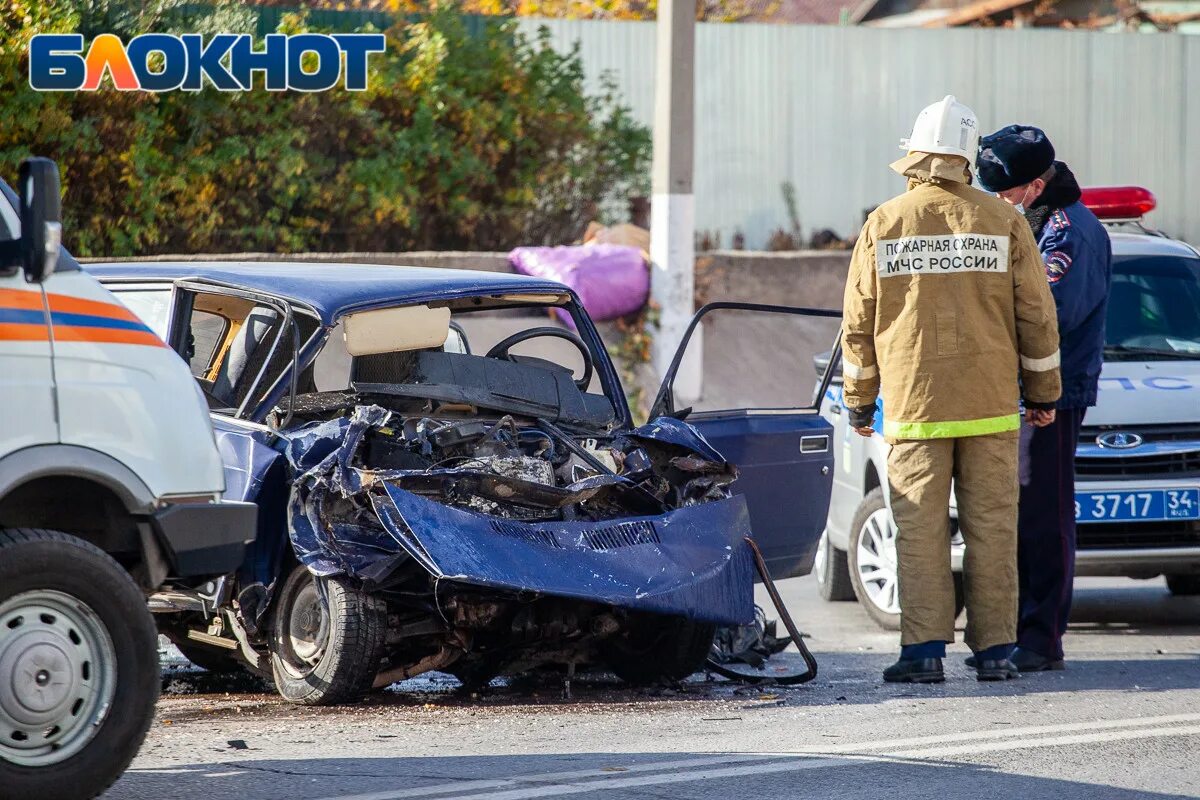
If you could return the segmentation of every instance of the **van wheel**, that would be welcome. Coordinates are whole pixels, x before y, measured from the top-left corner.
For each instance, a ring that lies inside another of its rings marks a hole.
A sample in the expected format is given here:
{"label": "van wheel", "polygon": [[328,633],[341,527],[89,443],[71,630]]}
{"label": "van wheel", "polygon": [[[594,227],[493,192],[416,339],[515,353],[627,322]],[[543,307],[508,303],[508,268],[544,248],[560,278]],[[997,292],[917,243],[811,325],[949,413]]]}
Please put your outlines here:
{"label": "van wheel", "polygon": [[[882,488],[876,487],[868,493],[860,504],[852,523],[848,562],[850,579],[855,595],[872,620],[885,630],[900,630],[901,624],[896,545],[897,528],[891,514],[884,501]],[[955,618],[961,613],[965,605],[965,595],[961,573],[954,573],[955,602]]]}
{"label": "van wheel", "polygon": [[717,625],[680,617],[649,613],[631,613],[626,622],[624,631],[602,642],[600,646],[600,655],[609,668],[623,681],[636,685],[649,685],[658,683],[679,681],[702,669],[711,649]]}
{"label": "van wheel", "polygon": [[308,705],[332,705],[357,700],[371,689],[384,652],[387,619],[385,602],[342,577],[316,578],[303,566],[298,566],[289,575],[275,604],[270,641],[272,671],[278,691],[289,702]]}
{"label": "van wheel", "polygon": [[1165,575],[1166,583],[1171,594],[1175,596],[1191,596],[1200,595],[1200,575],[1186,574],[1177,574],[1175,575]]}
{"label": "van wheel", "polygon": [[819,542],[813,569],[820,597],[828,601],[845,601],[854,600],[856,596],[850,577],[847,553],[838,549],[829,542],[828,532],[823,532]]}
{"label": "van wheel", "polygon": [[92,798],[108,788],[129,764],[146,736],[159,692],[157,634],[143,594],[124,569],[99,548],[65,533],[36,529],[0,529],[0,791],[5,797]]}

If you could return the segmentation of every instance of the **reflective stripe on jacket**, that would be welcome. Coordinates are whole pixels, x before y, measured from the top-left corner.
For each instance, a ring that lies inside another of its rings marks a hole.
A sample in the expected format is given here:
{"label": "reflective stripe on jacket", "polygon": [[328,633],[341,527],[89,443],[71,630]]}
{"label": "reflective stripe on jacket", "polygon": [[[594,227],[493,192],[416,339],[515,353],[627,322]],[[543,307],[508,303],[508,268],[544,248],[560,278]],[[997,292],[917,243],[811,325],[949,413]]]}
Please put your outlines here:
{"label": "reflective stripe on jacket", "polygon": [[1009,205],[968,185],[965,159],[914,153],[892,166],[909,178],[908,191],[877,208],[867,219],[853,253],[845,295],[843,329],[843,369],[845,404],[853,409],[873,405],[881,392],[885,399],[884,436],[891,440],[974,436],[1018,429],[1020,397],[1035,404],[1054,404],[1061,392],[1056,315],[1041,256],[1026,220]]}

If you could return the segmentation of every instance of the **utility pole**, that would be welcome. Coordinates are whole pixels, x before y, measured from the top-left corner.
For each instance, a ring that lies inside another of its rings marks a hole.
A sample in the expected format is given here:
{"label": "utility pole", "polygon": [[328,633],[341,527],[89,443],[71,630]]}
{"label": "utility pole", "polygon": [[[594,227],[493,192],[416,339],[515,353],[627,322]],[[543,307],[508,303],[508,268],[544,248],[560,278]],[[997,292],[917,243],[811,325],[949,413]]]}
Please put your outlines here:
{"label": "utility pole", "polygon": [[[659,0],[656,25],[657,34],[651,228],[652,296],[661,309],[659,330],[655,333],[652,351],[653,363],[658,376],[663,376],[694,312],[694,234],[693,155],[695,0]],[[676,394],[685,403],[699,398],[701,383],[701,340],[697,329],[675,382]]]}

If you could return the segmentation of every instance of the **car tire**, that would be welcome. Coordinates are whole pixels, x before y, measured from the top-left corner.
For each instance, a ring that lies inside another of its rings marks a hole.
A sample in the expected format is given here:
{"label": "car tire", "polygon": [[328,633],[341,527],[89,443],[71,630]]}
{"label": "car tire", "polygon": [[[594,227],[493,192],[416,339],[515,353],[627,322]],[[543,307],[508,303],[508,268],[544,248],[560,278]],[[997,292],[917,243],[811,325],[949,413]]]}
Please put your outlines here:
{"label": "car tire", "polygon": [[[898,631],[901,626],[895,546],[896,525],[885,502],[882,488],[876,487],[865,496],[855,514],[851,525],[850,548],[847,554],[849,579],[855,595],[871,619],[884,629]],[[954,576],[955,604],[955,618],[961,614],[965,605],[965,594],[962,574],[955,572]],[[874,580],[864,580],[867,575],[880,575]]]}
{"label": "car tire", "polygon": [[855,600],[856,596],[850,577],[847,553],[835,547],[829,540],[828,533],[823,532],[819,543],[813,569],[819,594],[824,600],[833,602]]}
{"label": "car tire", "polygon": [[629,615],[624,630],[603,642],[599,653],[606,664],[619,678],[628,683],[641,686],[680,681],[702,669],[711,649],[717,625],[680,617],[649,613],[634,613]]}
{"label": "car tire", "polygon": [[[92,798],[109,788],[138,752],[152,721],[160,686],[157,634],[142,591],[119,564],[101,550],[80,539],[61,532],[38,529],[0,529],[0,796],[68,800]],[[18,674],[37,674],[39,687],[36,706],[28,705],[29,695],[22,696]],[[37,735],[47,744],[37,745]]]}
{"label": "car tire", "polygon": [[386,604],[382,598],[367,591],[344,577],[315,578],[304,566],[297,566],[285,581],[274,606],[270,639],[271,667],[277,690],[289,702],[307,705],[334,705],[357,700],[371,690],[384,653],[387,621]]}
{"label": "car tire", "polygon": [[1171,594],[1175,596],[1193,596],[1200,595],[1200,575],[1192,574],[1165,575],[1167,585]]}

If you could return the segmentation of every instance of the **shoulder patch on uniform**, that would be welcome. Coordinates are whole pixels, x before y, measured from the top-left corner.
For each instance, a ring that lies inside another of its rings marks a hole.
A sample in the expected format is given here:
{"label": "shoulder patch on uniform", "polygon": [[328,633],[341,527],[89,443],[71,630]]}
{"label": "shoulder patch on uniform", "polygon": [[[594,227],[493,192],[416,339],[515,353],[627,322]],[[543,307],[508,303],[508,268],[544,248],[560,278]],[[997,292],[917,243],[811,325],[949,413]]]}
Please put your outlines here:
{"label": "shoulder patch on uniform", "polygon": [[1054,284],[1066,275],[1072,263],[1072,258],[1065,252],[1057,250],[1046,254],[1044,257],[1045,269],[1049,283]]}
{"label": "shoulder patch on uniform", "polygon": [[1051,216],[1049,221],[1053,229],[1061,231],[1071,226],[1071,222],[1064,209],[1057,209]]}

